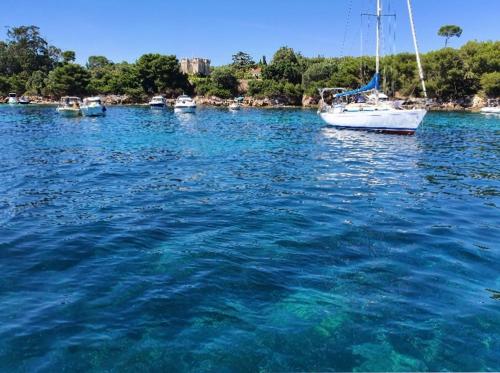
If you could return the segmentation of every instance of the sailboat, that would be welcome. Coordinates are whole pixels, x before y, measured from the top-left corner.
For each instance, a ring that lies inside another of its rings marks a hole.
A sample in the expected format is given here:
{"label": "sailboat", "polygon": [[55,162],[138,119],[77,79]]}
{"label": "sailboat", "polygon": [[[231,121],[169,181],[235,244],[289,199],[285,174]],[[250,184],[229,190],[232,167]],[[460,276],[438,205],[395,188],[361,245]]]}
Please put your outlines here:
{"label": "sailboat", "polygon": [[[380,90],[380,40],[382,12],[381,0],[377,0],[376,18],[377,22],[376,33],[376,71],[369,83],[362,87],[354,90],[348,90],[344,88],[326,88],[318,89],[321,97],[319,114],[324,121],[330,125],[342,128],[356,129],[403,134],[413,134],[422,121],[426,113],[426,108],[417,108],[405,109],[397,102],[388,101]],[[419,75],[424,96],[427,100],[426,87],[419,53],[412,11],[411,0],[407,0],[411,28]],[[329,91],[333,97],[333,103],[329,105],[325,104],[324,96]]]}

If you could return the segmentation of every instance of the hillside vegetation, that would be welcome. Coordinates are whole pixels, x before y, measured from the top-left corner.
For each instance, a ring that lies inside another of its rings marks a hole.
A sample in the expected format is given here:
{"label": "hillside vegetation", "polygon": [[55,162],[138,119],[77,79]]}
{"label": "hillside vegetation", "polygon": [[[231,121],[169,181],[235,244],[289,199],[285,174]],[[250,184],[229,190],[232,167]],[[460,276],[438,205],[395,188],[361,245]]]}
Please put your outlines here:
{"label": "hillside vegetation", "polygon": [[[103,56],[90,56],[85,66],[75,63],[75,52],[64,51],[47,43],[36,26],[21,26],[8,29],[6,40],[0,42],[0,96],[12,92],[23,94],[57,98],[63,95],[112,94],[127,95],[138,102],[154,94],[162,94],[172,98],[183,92],[196,95],[229,98],[242,94],[260,98],[268,98],[287,104],[301,105],[303,96],[316,96],[318,87],[338,87],[355,88],[369,81],[374,72],[375,62],[373,57],[344,57],[340,58],[306,57],[288,47],[281,47],[267,64],[266,57],[255,63],[248,54],[241,52],[236,53],[231,64],[213,68],[210,77],[188,76],[180,72],[180,65],[176,56],[152,53],[143,55],[134,63],[114,62]],[[430,97],[440,101],[458,100],[479,93],[485,96],[500,96],[500,41],[470,41],[459,49],[445,48],[422,55],[423,63]],[[420,92],[414,55],[409,52],[382,57],[382,84],[384,92],[392,96],[418,96]]]}

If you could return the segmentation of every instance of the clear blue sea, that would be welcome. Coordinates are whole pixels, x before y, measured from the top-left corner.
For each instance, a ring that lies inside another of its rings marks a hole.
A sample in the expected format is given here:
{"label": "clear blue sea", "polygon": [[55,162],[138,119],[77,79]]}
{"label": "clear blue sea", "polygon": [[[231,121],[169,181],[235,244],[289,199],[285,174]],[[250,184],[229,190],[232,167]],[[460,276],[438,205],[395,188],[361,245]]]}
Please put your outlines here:
{"label": "clear blue sea", "polygon": [[233,114],[224,109],[200,108],[195,115],[175,115],[173,111],[134,107],[110,107],[105,118],[60,118],[53,107],[0,107],[0,372],[153,371],[210,372],[321,371],[473,371],[500,370],[500,117],[455,113],[430,113],[414,137],[336,130],[325,126],[313,110],[243,110]]}

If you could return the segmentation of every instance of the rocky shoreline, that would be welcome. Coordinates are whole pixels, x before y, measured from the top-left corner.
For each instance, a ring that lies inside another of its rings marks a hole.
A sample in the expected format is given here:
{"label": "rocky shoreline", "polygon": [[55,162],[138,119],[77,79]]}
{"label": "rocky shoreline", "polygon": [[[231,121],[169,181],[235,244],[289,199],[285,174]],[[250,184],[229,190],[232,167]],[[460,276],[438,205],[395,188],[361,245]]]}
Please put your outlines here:
{"label": "rocky shoreline", "polygon": [[[291,105],[285,102],[279,100],[268,98],[256,98],[247,96],[242,100],[242,107],[269,108],[318,108],[318,101],[315,97],[304,96],[302,100],[302,105]],[[478,95],[464,100],[438,103],[436,102],[429,105],[428,108],[431,111],[455,111],[476,112],[486,106],[487,100]],[[132,97],[125,95],[101,95],[103,103],[108,106],[128,106],[147,106],[148,102],[134,100]],[[196,103],[201,106],[220,107],[227,107],[234,101],[231,99],[224,99],[214,96],[210,97],[196,96],[195,99]],[[59,101],[47,97],[35,96],[25,96],[32,104],[43,105],[57,105]],[[167,99],[167,105],[173,107],[176,99]],[[7,103],[8,97],[0,97],[0,103]]]}

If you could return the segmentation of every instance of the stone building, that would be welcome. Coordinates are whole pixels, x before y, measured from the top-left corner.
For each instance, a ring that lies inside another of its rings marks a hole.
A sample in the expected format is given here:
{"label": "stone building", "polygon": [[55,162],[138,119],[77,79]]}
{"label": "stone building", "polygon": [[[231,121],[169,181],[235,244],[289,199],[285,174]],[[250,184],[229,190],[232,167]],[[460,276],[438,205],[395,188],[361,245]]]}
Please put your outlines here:
{"label": "stone building", "polygon": [[183,58],[180,63],[182,72],[189,75],[194,74],[198,74],[204,76],[210,75],[210,60],[202,58],[193,58],[189,59],[187,58]]}

